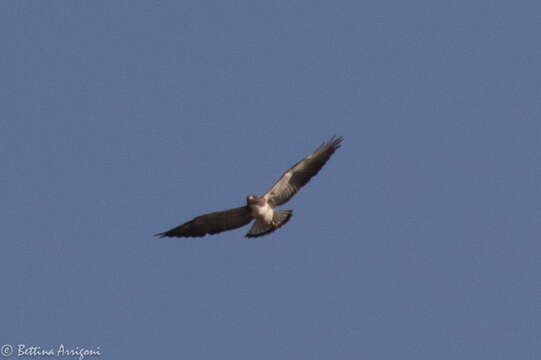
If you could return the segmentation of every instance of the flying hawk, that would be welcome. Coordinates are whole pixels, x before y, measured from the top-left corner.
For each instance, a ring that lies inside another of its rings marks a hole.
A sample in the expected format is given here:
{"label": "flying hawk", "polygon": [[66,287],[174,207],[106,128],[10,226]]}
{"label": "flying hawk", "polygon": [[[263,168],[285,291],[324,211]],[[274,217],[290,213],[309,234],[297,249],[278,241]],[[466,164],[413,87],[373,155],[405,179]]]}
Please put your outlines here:
{"label": "flying hawk", "polygon": [[270,233],[284,225],[289,221],[292,215],[292,210],[278,210],[274,208],[290,200],[302,186],[306,184],[312,177],[316,175],[331,156],[340,146],[343,139],[333,137],[328,142],[323,144],[312,153],[285,172],[266,194],[261,197],[254,195],[248,195],[246,199],[247,204],[242,207],[205,214],[197,217],[183,224],[165,232],[155,235],[161,237],[201,237],[207,234],[214,234],[248,225],[254,218],[256,220],[250,230],[245,236],[249,238],[262,236]]}

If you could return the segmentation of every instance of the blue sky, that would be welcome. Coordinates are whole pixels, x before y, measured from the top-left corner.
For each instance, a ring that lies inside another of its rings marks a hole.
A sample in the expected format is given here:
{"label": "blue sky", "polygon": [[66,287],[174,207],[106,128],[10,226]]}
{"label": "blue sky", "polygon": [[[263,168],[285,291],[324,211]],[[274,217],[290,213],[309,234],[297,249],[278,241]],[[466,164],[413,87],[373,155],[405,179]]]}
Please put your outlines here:
{"label": "blue sky", "polygon": [[[352,1],[321,2],[203,1],[153,2],[131,1],[8,1],[0,3],[2,101],[0,123],[1,196],[0,217],[2,225],[0,273],[2,284],[0,345],[101,347],[101,358],[257,359],[537,359],[541,356],[540,167],[541,60],[539,6],[536,2]],[[248,227],[203,239],[158,239],[151,236],[206,212],[242,205],[247,193],[263,194],[287,168],[335,134],[344,136],[344,144],[326,166],[285,208],[295,210],[291,223],[267,238],[244,239]]]}

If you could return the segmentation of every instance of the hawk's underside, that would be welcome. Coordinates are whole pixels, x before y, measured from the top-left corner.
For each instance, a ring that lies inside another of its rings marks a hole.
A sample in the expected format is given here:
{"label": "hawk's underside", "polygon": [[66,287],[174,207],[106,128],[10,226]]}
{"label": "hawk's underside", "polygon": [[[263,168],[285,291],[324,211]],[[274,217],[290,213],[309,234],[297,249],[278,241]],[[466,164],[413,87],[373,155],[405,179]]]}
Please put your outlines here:
{"label": "hawk's underside", "polygon": [[292,215],[292,210],[278,210],[273,208],[287,202],[314,176],[318,173],[331,156],[341,145],[343,138],[333,136],[328,142],[323,144],[312,153],[285,172],[266,194],[261,197],[249,195],[245,206],[227,210],[214,212],[199,216],[183,224],[165,232],[156,235],[160,237],[201,237],[207,234],[214,234],[248,225],[254,218],[256,220],[246,237],[257,237],[271,233],[288,222]]}

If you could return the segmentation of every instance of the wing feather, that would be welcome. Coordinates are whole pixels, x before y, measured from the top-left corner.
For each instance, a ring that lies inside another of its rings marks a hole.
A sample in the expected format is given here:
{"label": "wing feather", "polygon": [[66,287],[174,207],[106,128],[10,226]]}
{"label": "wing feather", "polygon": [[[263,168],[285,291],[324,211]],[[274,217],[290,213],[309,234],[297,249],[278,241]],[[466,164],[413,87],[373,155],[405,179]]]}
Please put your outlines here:
{"label": "wing feather", "polygon": [[181,225],[162,233],[156,234],[159,237],[201,237],[207,234],[214,234],[238,228],[248,224],[253,218],[250,210],[247,206],[205,214],[197,217]]}
{"label": "wing feather", "polygon": [[282,176],[264,196],[271,206],[277,206],[285,203],[291,199],[301,187],[308,183],[311,178],[317,174],[333,154],[341,145],[342,137],[335,138],[334,136],[326,143],[324,143],[312,153],[302,160],[297,163],[288,170]]}

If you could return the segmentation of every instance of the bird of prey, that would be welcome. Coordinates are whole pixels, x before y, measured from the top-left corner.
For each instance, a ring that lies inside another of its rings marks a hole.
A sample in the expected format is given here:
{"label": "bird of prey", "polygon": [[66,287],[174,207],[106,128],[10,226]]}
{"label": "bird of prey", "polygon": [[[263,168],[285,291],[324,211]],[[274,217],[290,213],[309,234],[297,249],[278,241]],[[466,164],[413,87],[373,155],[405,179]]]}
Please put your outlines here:
{"label": "bird of prey", "polygon": [[294,165],[280,177],[267,193],[260,197],[252,194],[246,197],[246,206],[204,214],[174,228],[155,235],[161,237],[202,237],[208,234],[215,234],[245,226],[255,219],[254,223],[249,231],[245,236],[251,238],[263,236],[271,233],[287,223],[292,215],[292,210],[279,210],[274,208],[290,200],[312,177],[316,175],[333,154],[340,147],[343,137],[332,137],[328,142],[324,143],[308,156]]}

